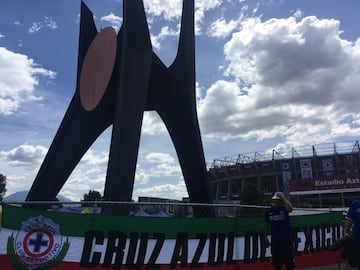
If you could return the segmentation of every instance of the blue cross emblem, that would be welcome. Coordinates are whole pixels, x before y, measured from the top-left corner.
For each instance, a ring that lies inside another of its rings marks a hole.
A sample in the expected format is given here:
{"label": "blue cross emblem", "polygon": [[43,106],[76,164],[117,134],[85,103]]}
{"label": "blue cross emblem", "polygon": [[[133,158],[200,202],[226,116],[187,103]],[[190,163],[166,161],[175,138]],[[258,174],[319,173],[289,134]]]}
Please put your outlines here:
{"label": "blue cross emblem", "polygon": [[48,240],[42,240],[43,236],[43,233],[40,233],[40,232],[36,234],[36,239],[30,239],[29,242],[29,246],[33,246],[33,252],[40,252],[40,248],[43,246],[47,246],[48,244]]}

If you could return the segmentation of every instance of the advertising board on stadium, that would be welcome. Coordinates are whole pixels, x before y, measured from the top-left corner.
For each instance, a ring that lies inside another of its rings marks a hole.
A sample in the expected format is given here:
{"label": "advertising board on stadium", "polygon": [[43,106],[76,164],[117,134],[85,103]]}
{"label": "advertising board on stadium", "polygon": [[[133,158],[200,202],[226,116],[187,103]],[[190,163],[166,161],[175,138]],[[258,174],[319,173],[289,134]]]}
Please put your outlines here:
{"label": "advertising board on stadium", "polygon": [[316,177],[308,179],[293,179],[289,180],[289,188],[290,192],[311,191],[321,191],[343,189],[349,189],[360,188],[360,174],[345,174],[341,175],[331,176]]}

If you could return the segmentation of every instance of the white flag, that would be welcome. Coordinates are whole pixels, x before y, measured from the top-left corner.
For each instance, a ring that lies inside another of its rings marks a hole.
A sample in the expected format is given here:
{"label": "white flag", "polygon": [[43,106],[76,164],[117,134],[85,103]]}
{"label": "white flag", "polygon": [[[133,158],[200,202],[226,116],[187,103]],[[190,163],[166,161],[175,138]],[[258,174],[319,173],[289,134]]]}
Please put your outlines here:
{"label": "white flag", "polygon": [[311,160],[309,159],[303,159],[301,160],[300,161],[300,165],[301,169],[302,179],[309,179],[313,177],[312,175],[312,171]]}

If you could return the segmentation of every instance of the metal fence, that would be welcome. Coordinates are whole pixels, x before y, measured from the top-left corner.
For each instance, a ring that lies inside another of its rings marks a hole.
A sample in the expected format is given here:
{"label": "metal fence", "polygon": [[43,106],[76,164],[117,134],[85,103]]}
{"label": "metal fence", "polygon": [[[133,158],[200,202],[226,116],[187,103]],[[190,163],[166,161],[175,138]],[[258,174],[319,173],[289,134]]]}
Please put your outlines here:
{"label": "metal fence", "polygon": [[[173,203],[165,202],[161,203],[157,202],[136,202],[102,201],[59,202],[59,201],[29,201],[25,202],[1,202],[1,205],[15,205],[27,208],[51,211],[88,214],[102,214],[124,216],[168,217],[244,217],[259,217],[264,215],[264,211],[269,206],[245,205],[236,203],[222,204],[179,203],[179,202]],[[291,214],[294,216],[327,213],[332,212],[341,212],[345,215],[347,208],[294,208]]]}

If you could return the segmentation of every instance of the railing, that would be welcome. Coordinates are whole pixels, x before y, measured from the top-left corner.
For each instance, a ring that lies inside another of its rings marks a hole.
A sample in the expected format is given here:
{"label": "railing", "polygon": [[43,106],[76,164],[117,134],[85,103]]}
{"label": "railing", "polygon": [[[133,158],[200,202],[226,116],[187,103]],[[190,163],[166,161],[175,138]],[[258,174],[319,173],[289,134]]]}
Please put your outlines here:
{"label": "railing", "polygon": [[[51,211],[87,214],[102,214],[124,216],[168,217],[255,217],[260,217],[264,215],[264,210],[269,206],[245,205],[237,203],[209,204],[170,202],[130,202],[108,201],[90,201],[70,202],[48,201],[28,201],[26,202],[1,202],[0,205],[16,205],[20,207]],[[300,215],[305,215],[335,212],[346,212],[348,208],[295,208],[291,214],[295,216]]]}

